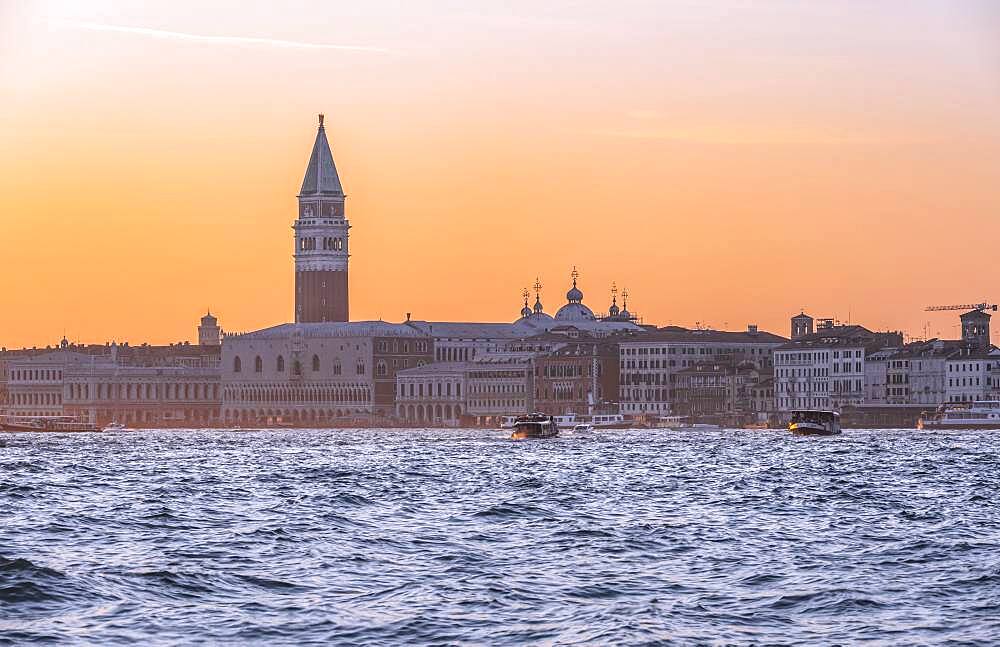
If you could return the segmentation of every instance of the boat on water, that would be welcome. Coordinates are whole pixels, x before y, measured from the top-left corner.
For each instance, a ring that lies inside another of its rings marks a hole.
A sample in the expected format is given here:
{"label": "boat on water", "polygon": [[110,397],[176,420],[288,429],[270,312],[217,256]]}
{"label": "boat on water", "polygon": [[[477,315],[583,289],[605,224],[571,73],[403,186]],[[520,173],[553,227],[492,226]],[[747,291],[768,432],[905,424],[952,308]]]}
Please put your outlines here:
{"label": "boat on water", "polygon": [[583,433],[593,431],[594,429],[593,425],[588,423],[582,423],[574,426],[571,430],[575,433]]}
{"label": "boat on water", "polygon": [[588,425],[593,429],[628,429],[634,427],[634,424],[626,419],[622,414],[601,414],[587,415],[566,414],[562,415],[555,415],[553,418],[558,428],[567,430],[574,429],[580,425]]}
{"label": "boat on water", "polygon": [[20,416],[8,416],[0,420],[0,430],[10,432],[35,432],[58,433],[86,433],[101,432],[102,429],[88,422],[67,416],[24,417]]}
{"label": "boat on water", "polygon": [[721,428],[718,424],[691,422],[687,416],[660,416],[655,423],[655,427],[673,430],[690,430],[707,431],[718,430]]}
{"label": "boat on water", "polygon": [[537,413],[517,417],[513,425],[513,430],[511,436],[511,440],[536,439],[541,439],[554,437],[558,435],[558,428],[553,417],[545,414]]}
{"label": "boat on water", "polygon": [[796,410],[792,412],[788,428],[795,435],[835,435],[841,433],[840,416],[838,412],[830,410]]}
{"label": "boat on water", "polygon": [[942,405],[935,413],[922,415],[918,420],[917,425],[918,429],[933,430],[1000,430],[1000,401],[978,401],[970,404],[960,404]]}
{"label": "boat on water", "polygon": [[103,430],[105,432],[119,432],[128,430],[127,426],[121,423],[116,422],[112,422],[104,427]]}

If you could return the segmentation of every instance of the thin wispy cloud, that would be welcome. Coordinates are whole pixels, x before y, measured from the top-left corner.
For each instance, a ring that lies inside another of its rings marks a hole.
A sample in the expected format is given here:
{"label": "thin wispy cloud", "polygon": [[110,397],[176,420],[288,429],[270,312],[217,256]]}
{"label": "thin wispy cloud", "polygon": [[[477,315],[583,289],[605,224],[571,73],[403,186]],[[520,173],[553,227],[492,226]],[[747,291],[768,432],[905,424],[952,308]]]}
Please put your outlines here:
{"label": "thin wispy cloud", "polygon": [[257,37],[218,35],[207,35],[139,27],[90,22],[78,21],[65,24],[69,28],[90,31],[122,33],[155,38],[224,45],[246,45],[298,49],[311,49],[390,53],[391,50],[375,46],[319,43]]}

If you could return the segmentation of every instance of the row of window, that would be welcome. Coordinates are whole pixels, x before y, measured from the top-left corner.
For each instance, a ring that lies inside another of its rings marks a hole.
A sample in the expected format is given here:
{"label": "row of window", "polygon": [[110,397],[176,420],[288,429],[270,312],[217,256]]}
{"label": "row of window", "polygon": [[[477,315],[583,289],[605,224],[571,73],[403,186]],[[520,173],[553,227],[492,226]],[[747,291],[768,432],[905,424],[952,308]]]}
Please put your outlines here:
{"label": "row of window", "polygon": [[[286,368],[286,363],[284,357],[280,355],[275,359],[275,370],[280,373],[285,372]],[[321,368],[321,361],[318,355],[313,355],[311,362],[311,367],[313,372],[320,372]],[[256,356],[254,360],[254,373],[263,373],[263,360],[260,356]],[[233,361],[233,373],[242,373],[242,357],[236,356]],[[302,367],[300,361],[294,360],[292,363],[291,370],[293,375],[302,375]],[[333,375],[342,375],[342,366],[340,360],[336,359],[333,364],[332,371]],[[356,364],[356,375],[364,375],[367,370],[363,361],[359,359]],[[386,369],[383,362],[379,368],[384,376]]]}
{"label": "row of window", "polygon": [[[381,340],[376,343],[376,351],[380,353],[399,353],[406,354],[410,352],[410,342],[395,340],[391,343],[386,340]],[[424,353],[428,352],[429,345],[429,341],[418,340],[413,343],[415,353]]]}
{"label": "row of window", "polygon": [[20,406],[37,405],[58,405],[62,403],[62,395],[58,393],[15,393],[10,396],[12,404]]}
{"label": "row of window", "polygon": [[[830,360],[831,353],[828,351],[798,352],[780,351],[774,353],[774,360],[776,365],[789,364],[807,362],[826,362]],[[859,359],[863,357],[863,352],[860,348],[854,350],[832,351],[832,355],[833,359],[849,358],[853,357]]]}
{"label": "row of window", "polygon": [[417,383],[409,382],[399,384],[398,391],[400,397],[450,397],[454,394],[455,397],[462,397],[462,387],[461,383],[442,382],[430,383]]}
{"label": "row of window", "polygon": [[18,369],[10,371],[10,381],[58,381],[62,380],[63,374],[63,370],[51,369]]}
{"label": "row of window", "polygon": [[742,353],[752,355],[763,355],[770,354],[771,349],[766,347],[748,346],[734,346],[730,347],[712,346],[694,346],[680,347],[676,346],[658,347],[642,347],[638,348],[622,346],[620,350],[621,354],[630,356],[641,355],[660,355],[691,354],[706,355],[735,354]]}
{"label": "row of window", "polygon": [[[220,400],[220,388],[218,384],[205,384],[195,383],[191,384],[177,383],[156,384],[152,383],[130,383],[126,384],[96,383],[94,391],[94,400],[153,400],[158,401],[189,400]],[[69,384],[69,397],[71,401],[91,400],[91,389],[89,384]]]}
{"label": "row of window", "polygon": [[524,383],[489,383],[485,384],[470,384],[469,392],[473,394],[514,394],[525,393],[526,389]]}
{"label": "row of window", "polygon": [[[980,372],[982,368],[981,363],[964,363],[960,364],[948,363],[948,372]],[[990,371],[992,366],[990,363],[986,363],[985,370]]]}
{"label": "row of window", "polygon": [[549,378],[583,377],[585,372],[587,377],[592,377],[592,366],[588,364],[585,371],[583,366],[579,365],[556,364],[554,365],[546,365],[543,367],[536,367],[536,375],[541,373],[540,377]]}
{"label": "row of window", "polygon": [[476,348],[451,348],[437,347],[435,354],[436,361],[470,361],[476,358]]}
{"label": "row of window", "polygon": [[320,247],[325,251],[340,251],[344,249],[344,239],[337,237],[325,237],[321,238],[309,237],[304,237],[299,239],[299,251],[313,251]]}
{"label": "row of window", "polygon": [[829,368],[823,367],[811,367],[809,368],[775,368],[776,377],[794,378],[805,377],[829,377]]}

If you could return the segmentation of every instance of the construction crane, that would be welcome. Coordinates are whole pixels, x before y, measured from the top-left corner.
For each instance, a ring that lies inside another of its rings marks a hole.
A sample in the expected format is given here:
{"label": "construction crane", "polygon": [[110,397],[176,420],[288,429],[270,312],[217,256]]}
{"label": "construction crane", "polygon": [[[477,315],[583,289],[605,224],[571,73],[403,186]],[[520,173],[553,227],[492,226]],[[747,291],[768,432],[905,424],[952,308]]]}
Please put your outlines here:
{"label": "construction crane", "polygon": [[929,306],[925,308],[925,311],[943,311],[966,310],[976,310],[983,311],[990,310],[994,312],[998,310],[998,305],[984,302],[983,303],[973,304],[965,304],[941,306]]}

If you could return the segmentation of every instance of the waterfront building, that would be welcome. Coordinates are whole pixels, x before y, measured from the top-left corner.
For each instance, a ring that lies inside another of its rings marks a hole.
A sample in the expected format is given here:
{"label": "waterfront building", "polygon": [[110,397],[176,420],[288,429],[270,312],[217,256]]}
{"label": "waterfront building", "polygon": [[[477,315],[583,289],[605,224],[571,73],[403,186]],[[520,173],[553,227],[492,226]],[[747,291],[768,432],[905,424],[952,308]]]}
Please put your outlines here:
{"label": "waterfront building", "polygon": [[504,352],[494,353],[481,357],[470,363],[467,374],[468,396],[467,410],[478,425],[498,424],[502,417],[527,414],[535,411],[534,394],[534,352]]}
{"label": "waterfront building", "polygon": [[[863,384],[865,404],[885,404],[889,403],[888,375],[890,358],[899,355],[903,349],[899,348],[886,348],[868,354],[865,358],[865,375]],[[898,363],[905,360],[898,358],[894,360]]]}
{"label": "waterfront building", "polygon": [[1000,388],[994,372],[1000,364],[1000,350],[989,344],[990,315],[980,310],[973,310],[960,315],[963,339],[947,340],[934,339],[912,342],[900,348],[886,348],[869,354],[865,362],[865,406],[911,406],[917,412],[922,404],[930,408],[946,403],[959,403],[992,398]]}
{"label": "waterfront building", "polygon": [[78,345],[63,339],[57,348],[16,352],[6,363],[9,402],[1,413],[16,416],[74,416],[98,425],[116,421],[135,426],[173,426],[210,425],[219,422],[220,393],[219,388],[219,346],[182,343],[164,346],[118,344]]}
{"label": "waterfront building", "polygon": [[298,323],[345,322],[349,320],[348,264],[349,260],[349,246],[348,241],[350,225],[345,213],[345,194],[333,158],[324,125],[324,117],[320,114],[318,129],[304,178],[298,196],[298,216],[294,224],[295,294],[295,307],[294,320]]}
{"label": "waterfront building", "polygon": [[718,361],[724,358],[735,363],[749,362],[758,369],[766,369],[772,365],[772,352],[788,340],[775,334],[757,330],[756,326],[750,325],[745,332],[706,330],[693,330],[677,327],[667,327],[619,338],[619,353],[620,379],[619,396],[621,413],[636,416],[652,415],[658,416],[671,414],[672,390],[675,373],[705,361]]}
{"label": "waterfront building", "polygon": [[751,414],[749,422],[769,422],[772,414],[775,410],[774,386],[773,367],[769,369],[760,369],[757,382],[750,385],[750,410]]}
{"label": "waterfront building", "polygon": [[34,349],[9,350],[5,348],[0,348],[0,416],[4,416],[9,414],[10,397],[9,392],[10,366],[13,362],[49,351],[42,351]]}
{"label": "waterfront building", "polygon": [[400,370],[396,376],[397,393],[396,398],[396,417],[407,424],[416,425],[458,426],[467,412],[467,382],[472,362],[436,362],[431,364]]}
{"label": "waterfront building", "polygon": [[63,371],[64,414],[85,419],[99,425],[118,422],[135,427],[212,427],[221,424],[220,345],[204,345],[177,344],[166,346],[115,346],[108,355],[70,365]]}
{"label": "waterfront building", "polygon": [[[672,414],[697,418],[716,417],[730,424],[741,424],[752,420],[760,401],[755,401],[753,389],[759,383],[762,374],[768,374],[751,362],[734,362],[730,358],[719,361],[703,361],[675,373],[672,400]],[[763,409],[764,414],[771,409]]]}
{"label": "waterfront building", "polygon": [[574,331],[569,334],[562,334],[556,331],[525,340],[530,346],[539,349],[534,361],[534,411],[555,415],[575,414],[580,415],[591,415],[599,413],[618,413],[617,401],[619,380],[618,347],[614,338],[598,338],[588,333]]}
{"label": "waterfront building", "polygon": [[430,363],[433,359],[433,340],[412,326],[378,321],[285,324],[249,333],[225,336],[222,353],[223,417],[228,424],[282,424],[304,426],[348,424],[354,421],[393,417],[395,412],[396,375],[398,371]]}
{"label": "waterfront building", "polygon": [[969,403],[989,399],[997,390],[993,380],[1000,379],[1000,349],[986,349],[965,347],[947,358],[946,363],[947,384],[945,388],[945,401],[949,403]]}
{"label": "waterfront building", "polygon": [[902,347],[902,335],[898,333],[875,333],[859,325],[824,325],[811,334],[805,334],[774,350],[775,398],[777,410],[783,412],[804,408],[825,409],[838,409],[848,406],[857,406],[865,403],[865,364],[867,355],[886,348]]}
{"label": "waterfront building", "polygon": [[907,362],[908,399],[909,404],[923,404],[933,408],[948,401],[947,386],[947,358],[960,350],[961,342],[947,340],[933,339],[928,341],[908,344],[893,360]]}
{"label": "waterfront building", "polygon": [[15,416],[65,416],[63,405],[63,381],[64,373],[68,367],[89,361],[94,356],[71,348],[65,339],[59,348],[37,354],[26,355],[9,361],[7,365],[8,374],[6,415]]}

